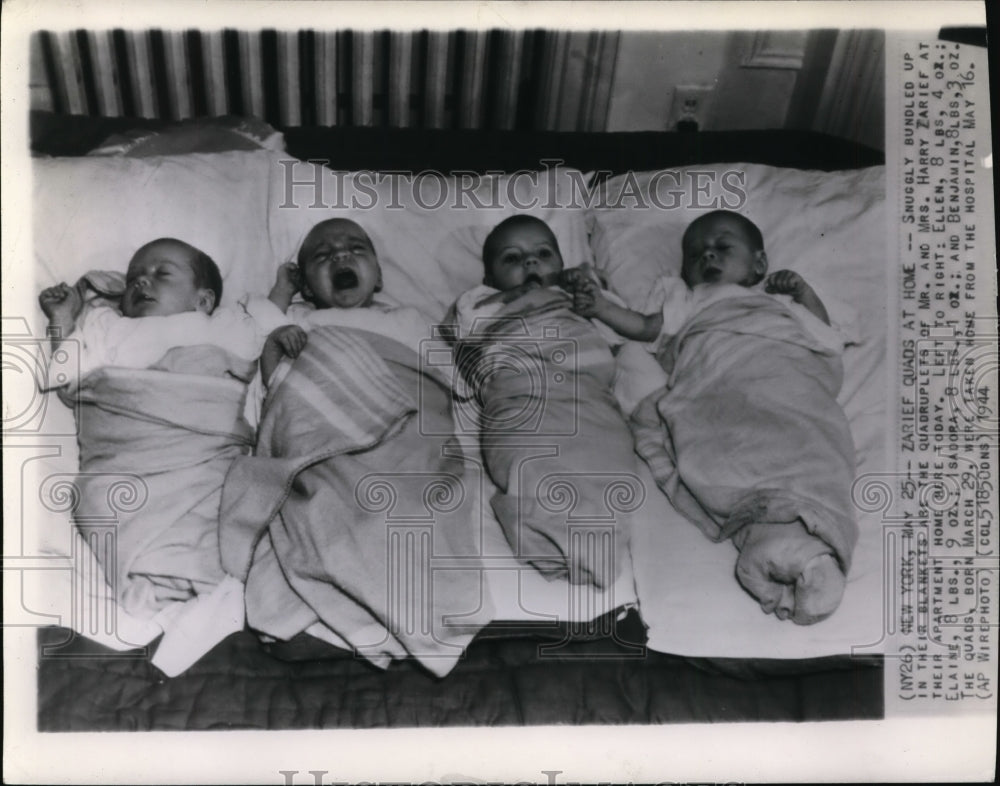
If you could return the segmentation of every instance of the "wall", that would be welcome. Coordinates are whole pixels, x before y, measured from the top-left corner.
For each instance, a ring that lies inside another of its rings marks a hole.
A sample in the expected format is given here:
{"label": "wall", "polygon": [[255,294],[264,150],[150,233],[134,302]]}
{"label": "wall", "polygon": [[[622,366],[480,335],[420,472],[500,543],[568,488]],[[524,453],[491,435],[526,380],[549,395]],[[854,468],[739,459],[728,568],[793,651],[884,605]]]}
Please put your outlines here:
{"label": "wall", "polygon": [[339,124],[577,131],[664,131],[675,125],[671,115],[675,86],[706,85],[713,88],[700,115],[702,131],[797,128],[817,130],[882,148],[884,131],[884,33],[864,30],[647,32],[585,31],[495,31],[428,33],[221,30],[217,31],[77,31],[34,35],[28,76],[32,108],[74,113],[170,118],[226,113],[255,115],[277,125]]}
{"label": "wall", "polygon": [[815,31],[658,33],[626,32],[620,34],[611,87],[607,124],[608,131],[668,130],[674,85],[712,85],[716,86],[705,109],[702,130],[798,128],[822,131],[882,149],[884,144],[884,36],[880,31],[819,30]]}
{"label": "wall", "polygon": [[625,32],[620,36],[612,86],[607,131],[665,130],[673,96],[673,86],[677,84],[714,84],[723,68],[728,33],[710,32],[676,34],[668,33]]}

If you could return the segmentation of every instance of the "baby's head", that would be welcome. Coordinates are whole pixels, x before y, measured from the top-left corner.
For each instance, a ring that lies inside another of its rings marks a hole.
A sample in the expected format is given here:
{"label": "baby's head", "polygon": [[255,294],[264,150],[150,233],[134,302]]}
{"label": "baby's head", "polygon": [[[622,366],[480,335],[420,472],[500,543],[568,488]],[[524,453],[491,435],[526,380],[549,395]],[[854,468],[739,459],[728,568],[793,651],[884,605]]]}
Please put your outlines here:
{"label": "baby's head", "polygon": [[562,271],[563,262],[557,240],[545,222],[532,216],[519,215],[508,218],[494,227],[485,240],[482,253],[485,269],[484,284],[502,291],[507,291],[525,284],[534,283],[541,287],[547,283],[547,278]]}
{"label": "baby's head", "polygon": [[687,226],[682,241],[683,256],[682,277],[690,288],[705,283],[730,283],[745,286],[753,286],[762,280],[767,270],[767,259],[761,232],[753,222],[738,213],[724,210],[716,210],[698,217]]}
{"label": "baby's head", "polygon": [[222,289],[222,276],[215,262],[205,253],[185,242],[171,238],[160,238],[144,245],[135,253],[129,263],[126,275],[126,287],[120,302],[121,313],[127,317],[167,316],[194,311],[211,314],[221,299]]}
{"label": "baby's head", "polygon": [[303,241],[297,259],[301,277],[303,298],[320,308],[343,308],[366,307],[371,305],[375,293],[382,290],[382,274],[374,247],[367,233],[356,223],[348,219],[334,218],[315,225]]}

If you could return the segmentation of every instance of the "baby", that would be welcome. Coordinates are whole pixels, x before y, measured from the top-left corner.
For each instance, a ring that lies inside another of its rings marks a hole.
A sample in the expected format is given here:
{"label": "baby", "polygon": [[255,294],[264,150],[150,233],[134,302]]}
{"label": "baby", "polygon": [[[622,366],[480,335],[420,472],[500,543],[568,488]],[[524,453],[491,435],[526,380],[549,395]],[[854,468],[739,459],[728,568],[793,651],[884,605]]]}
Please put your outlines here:
{"label": "baby", "polygon": [[[223,551],[238,575],[245,573],[247,619],[253,629],[283,640],[304,632],[359,653],[380,665],[409,653],[439,674],[449,670],[478,626],[487,622],[491,609],[482,592],[473,513],[476,498],[461,481],[465,468],[454,436],[449,381],[421,360],[422,341],[430,335],[430,321],[413,308],[397,307],[381,296],[382,272],[372,241],[359,224],[339,217],[314,225],[300,247],[297,264],[282,265],[269,298],[294,323],[272,332],[260,360],[267,391],[255,456],[238,459],[227,477],[221,510],[221,539],[238,547]],[[419,556],[413,549],[400,557],[399,547],[410,549],[387,524],[393,516],[428,526],[426,557],[457,558],[469,569],[431,572],[430,565],[398,562]],[[433,587],[433,595],[413,594],[412,601],[424,624],[413,624],[400,617],[398,596],[389,592],[403,569],[414,586]],[[291,303],[299,289],[306,303]],[[461,629],[449,621],[462,618]]]}
{"label": "baby", "polygon": [[[419,341],[429,335],[428,321],[415,309],[400,307],[376,295],[383,290],[382,272],[372,241],[361,226],[348,219],[335,218],[321,222],[312,228],[302,243],[295,263],[286,263],[280,267],[269,298],[294,323],[275,330],[268,338],[261,357],[261,369],[264,380],[268,380],[282,357],[297,358],[307,340],[307,331],[316,326],[331,324],[372,329],[371,311],[381,313],[378,325],[380,331],[419,351]],[[293,298],[300,291],[305,304],[293,304]]]}
{"label": "baby", "polygon": [[76,407],[80,450],[79,503],[73,510],[78,525],[86,532],[87,520],[105,520],[117,501],[134,503],[115,510],[116,524],[114,542],[96,552],[115,597],[126,611],[147,619],[180,603],[224,589],[226,597],[234,597],[221,564],[218,531],[218,513],[223,479],[234,458],[247,453],[254,440],[243,414],[248,385],[268,331],[285,317],[266,300],[260,308],[261,322],[244,309],[217,307],[222,294],[222,275],[213,260],[202,251],[176,238],[160,238],[144,245],[132,256],[125,275],[98,270],[83,277],[75,287],[63,283],[40,292],[39,303],[48,320],[54,350],[70,339],[79,347],[79,372],[59,378],[58,394]]}
{"label": "baby", "polygon": [[[456,355],[465,383],[480,405],[480,434],[486,468],[498,490],[491,503],[515,555],[550,578],[565,577],[571,582],[605,588],[613,583],[626,558],[629,524],[628,511],[610,510],[605,487],[620,481],[631,487],[633,452],[631,436],[613,394],[616,366],[611,347],[623,341],[609,329],[573,314],[569,295],[554,286],[589,274],[582,270],[565,271],[560,246],[546,222],[532,216],[516,215],[495,226],[483,244],[484,284],[462,294],[454,308],[459,340]],[[610,522],[614,533],[602,533],[599,546],[587,540],[598,535],[569,526],[571,521],[586,519]],[[555,499],[572,485],[573,511],[562,510]]]}
{"label": "baby", "polygon": [[[76,287],[63,283],[43,290],[39,297],[40,306],[48,321],[53,350],[71,333],[80,345],[80,374],[102,366],[145,368],[158,360],[172,347],[209,344],[230,349],[238,356],[252,361],[256,359],[268,329],[281,319],[280,315],[266,307],[256,309],[255,319],[245,309],[217,309],[222,293],[222,276],[215,262],[205,253],[185,242],[172,238],[161,238],[143,245],[130,260],[122,287],[115,274],[97,273],[85,277]],[[84,313],[84,301],[88,285],[106,298]],[[167,321],[159,319],[147,321],[147,317],[170,317]]]}
{"label": "baby", "polygon": [[803,624],[818,621],[833,612],[840,601],[857,529],[850,512],[850,484],[853,479],[853,449],[847,422],[835,399],[843,373],[838,358],[845,342],[833,328],[823,302],[799,274],[786,269],[767,275],[767,258],[761,232],[751,221],[736,213],[720,210],[701,215],[688,226],[682,238],[682,276],[660,279],[650,300],[657,310],[642,314],[611,302],[588,280],[574,282],[574,309],[580,314],[600,320],[624,336],[655,344],[658,360],[670,376],[666,391],[648,398],[632,417],[639,451],[673,502],[715,539],[732,535],[741,552],[737,565],[737,577],[767,611]]}
{"label": "baby", "polygon": [[830,321],[823,303],[801,276],[791,270],[782,270],[765,277],[768,265],[762,234],[757,226],[740,214],[719,209],[691,221],[682,238],[683,256],[681,278],[667,277],[659,281],[653,297],[664,296],[664,305],[653,313],[642,314],[620,306],[608,300],[590,279],[574,280],[574,309],[580,314],[600,320],[624,337],[647,342],[656,341],[675,334],[690,316],[695,298],[693,289],[704,284],[731,284],[751,288],[764,281],[767,293],[788,295],[828,326]]}

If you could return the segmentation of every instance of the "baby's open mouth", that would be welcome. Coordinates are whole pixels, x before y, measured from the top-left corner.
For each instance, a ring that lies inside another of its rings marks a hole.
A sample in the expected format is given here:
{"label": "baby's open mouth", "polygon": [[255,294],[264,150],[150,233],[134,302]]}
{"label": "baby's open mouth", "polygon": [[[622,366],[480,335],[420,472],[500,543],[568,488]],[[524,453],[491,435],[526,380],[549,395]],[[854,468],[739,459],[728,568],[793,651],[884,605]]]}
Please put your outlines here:
{"label": "baby's open mouth", "polygon": [[544,286],[544,280],[539,274],[535,273],[530,273],[525,277],[524,282],[525,285],[533,285],[539,287]]}
{"label": "baby's open mouth", "polygon": [[343,269],[336,272],[333,276],[332,283],[335,290],[343,290],[356,288],[359,282],[357,274],[354,270],[348,269]]}
{"label": "baby's open mouth", "polygon": [[709,266],[703,272],[702,277],[707,282],[715,282],[721,277],[722,271],[719,267]]}

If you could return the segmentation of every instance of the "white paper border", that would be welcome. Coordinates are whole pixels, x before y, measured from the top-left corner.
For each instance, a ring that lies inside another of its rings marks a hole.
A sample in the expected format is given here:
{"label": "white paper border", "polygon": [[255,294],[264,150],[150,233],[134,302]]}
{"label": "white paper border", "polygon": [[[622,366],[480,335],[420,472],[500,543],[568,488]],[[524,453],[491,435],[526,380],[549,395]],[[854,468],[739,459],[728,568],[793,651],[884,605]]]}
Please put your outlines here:
{"label": "white paper border", "polygon": [[[134,734],[39,734],[35,732],[35,630],[5,630],[5,783],[133,783],[284,783],[278,770],[299,770],[295,783],[313,783],[309,770],[327,770],[323,782],[512,782],[547,783],[546,771],[558,771],[554,782],[777,781],[961,781],[993,778],[996,718],[802,724],[674,725],[634,727],[559,727],[361,731],[163,733]],[[977,2],[581,3],[347,3],[191,2],[160,3],[92,2],[62,3],[13,0],[3,4],[2,94],[3,305],[34,303],[29,233],[27,161],[26,31],[43,25],[49,29],[121,26],[191,27],[236,26],[241,28],[318,26],[407,28],[479,26],[551,27],[561,29],[694,29],[855,27],[924,30],[983,23],[983,5]]]}

